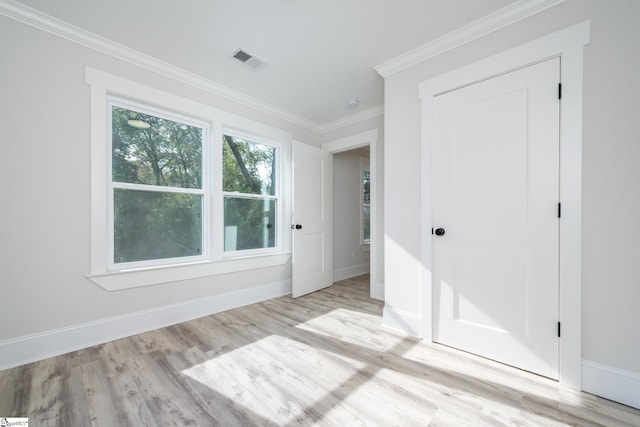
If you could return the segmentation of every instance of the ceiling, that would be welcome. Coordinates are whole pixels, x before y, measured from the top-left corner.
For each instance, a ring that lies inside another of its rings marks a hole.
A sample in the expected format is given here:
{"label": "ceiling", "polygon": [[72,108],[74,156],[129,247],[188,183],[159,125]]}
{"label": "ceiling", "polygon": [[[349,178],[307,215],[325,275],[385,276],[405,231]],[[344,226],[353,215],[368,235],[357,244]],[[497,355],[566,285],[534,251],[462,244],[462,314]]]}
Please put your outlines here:
{"label": "ceiling", "polygon": [[[96,34],[151,56],[319,125],[346,118],[383,105],[383,80],[374,67],[453,31],[515,2],[510,0],[173,0],[18,0],[23,4]],[[239,47],[266,61],[267,65],[257,72],[231,57]],[[356,107],[347,107],[346,100],[353,98],[360,100]]]}

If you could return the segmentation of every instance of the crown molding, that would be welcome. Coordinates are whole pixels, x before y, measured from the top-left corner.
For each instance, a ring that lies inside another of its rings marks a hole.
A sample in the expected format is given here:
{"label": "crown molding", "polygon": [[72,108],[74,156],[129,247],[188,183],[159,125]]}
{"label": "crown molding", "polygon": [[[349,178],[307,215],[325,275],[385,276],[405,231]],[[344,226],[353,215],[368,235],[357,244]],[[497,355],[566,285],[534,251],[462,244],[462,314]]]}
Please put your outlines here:
{"label": "crown molding", "polygon": [[379,104],[346,117],[334,120],[321,125],[321,129],[320,133],[325,133],[351,125],[376,117],[384,115],[384,104]]}
{"label": "crown molding", "polygon": [[519,0],[514,3],[449,33],[437,38],[430,42],[374,67],[381,76],[385,78],[426,60],[437,56],[524,19],[564,2],[566,0]]}
{"label": "crown molding", "polygon": [[[0,14],[14,20],[49,33],[77,44],[97,51],[172,79],[251,108],[280,119],[318,133],[324,133],[331,129],[338,120],[327,125],[320,124],[225,86],[136,50],[73,25],[69,23],[12,0],[0,0]],[[346,124],[350,124],[353,118],[342,120]]]}

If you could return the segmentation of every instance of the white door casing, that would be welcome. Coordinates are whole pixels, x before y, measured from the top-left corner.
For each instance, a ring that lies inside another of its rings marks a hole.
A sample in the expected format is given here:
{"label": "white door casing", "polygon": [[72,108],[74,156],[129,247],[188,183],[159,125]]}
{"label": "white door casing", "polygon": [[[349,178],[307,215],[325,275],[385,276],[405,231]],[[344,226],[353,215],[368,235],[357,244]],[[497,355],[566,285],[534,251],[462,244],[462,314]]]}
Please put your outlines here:
{"label": "white door casing", "polygon": [[433,249],[434,341],[458,348],[553,378],[558,378],[558,271],[559,221],[557,208],[559,199],[559,104],[558,93],[560,58],[549,60],[446,93],[435,97],[433,107],[432,173],[433,177],[433,225],[446,233],[434,238]]}
{"label": "white door casing", "polygon": [[379,255],[380,251],[382,238],[380,228],[378,224],[381,221],[378,215],[378,209],[380,205],[381,196],[381,176],[382,170],[379,166],[380,159],[378,153],[378,129],[372,129],[370,130],[328,142],[322,144],[322,149],[334,154],[369,146],[370,150],[371,196],[370,206],[371,206],[370,230],[371,234],[370,251],[370,297],[377,299],[384,300],[384,285],[381,283],[382,275],[378,270],[378,264],[381,259]]}
{"label": "white door casing", "polygon": [[294,298],[328,287],[332,284],[333,269],[332,244],[332,157],[329,152],[312,146],[294,141],[293,146],[293,185],[292,246],[293,255],[292,260],[292,294]]}

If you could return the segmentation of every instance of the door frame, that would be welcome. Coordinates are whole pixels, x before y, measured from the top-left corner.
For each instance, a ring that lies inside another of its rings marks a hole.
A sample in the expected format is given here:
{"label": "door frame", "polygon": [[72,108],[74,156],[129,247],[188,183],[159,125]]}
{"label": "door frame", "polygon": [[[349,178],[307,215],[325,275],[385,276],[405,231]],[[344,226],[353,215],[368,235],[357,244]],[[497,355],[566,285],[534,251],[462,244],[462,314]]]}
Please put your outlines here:
{"label": "door frame", "polygon": [[437,95],[555,57],[560,57],[563,90],[560,108],[560,200],[562,204],[562,215],[560,223],[559,298],[559,319],[562,324],[562,336],[559,342],[559,384],[581,390],[581,256],[582,158],[582,96],[583,74],[583,48],[590,42],[590,22],[586,21],[485,59],[422,82],[418,87],[422,108],[421,162],[422,166],[421,187],[422,234],[421,305],[421,338],[432,342],[432,293],[433,241],[430,231],[432,224],[431,127],[433,99]]}
{"label": "door frame", "polygon": [[363,147],[368,145],[370,148],[370,167],[371,181],[370,188],[371,200],[370,204],[371,208],[370,229],[371,234],[370,251],[370,296],[377,299],[384,300],[384,286],[380,280],[377,264],[379,250],[381,241],[379,233],[377,207],[379,200],[379,194],[378,190],[383,188],[379,184],[380,169],[378,166],[377,146],[378,134],[378,129],[373,129],[322,144],[322,149],[334,154]]}

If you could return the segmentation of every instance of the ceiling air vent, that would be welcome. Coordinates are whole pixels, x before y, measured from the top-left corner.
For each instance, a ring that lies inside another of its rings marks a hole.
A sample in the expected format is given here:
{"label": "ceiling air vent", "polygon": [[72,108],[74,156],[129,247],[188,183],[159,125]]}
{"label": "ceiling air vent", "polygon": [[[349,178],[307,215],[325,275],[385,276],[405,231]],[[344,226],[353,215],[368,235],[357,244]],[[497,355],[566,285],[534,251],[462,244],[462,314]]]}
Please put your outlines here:
{"label": "ceiling air vent", "polygon": [[256,71],[257,71],[264,67],[266,64],[264,61],[252,54],[242,49],[239,49],[234,52],[232,56],[234,58],[250,67]]}

